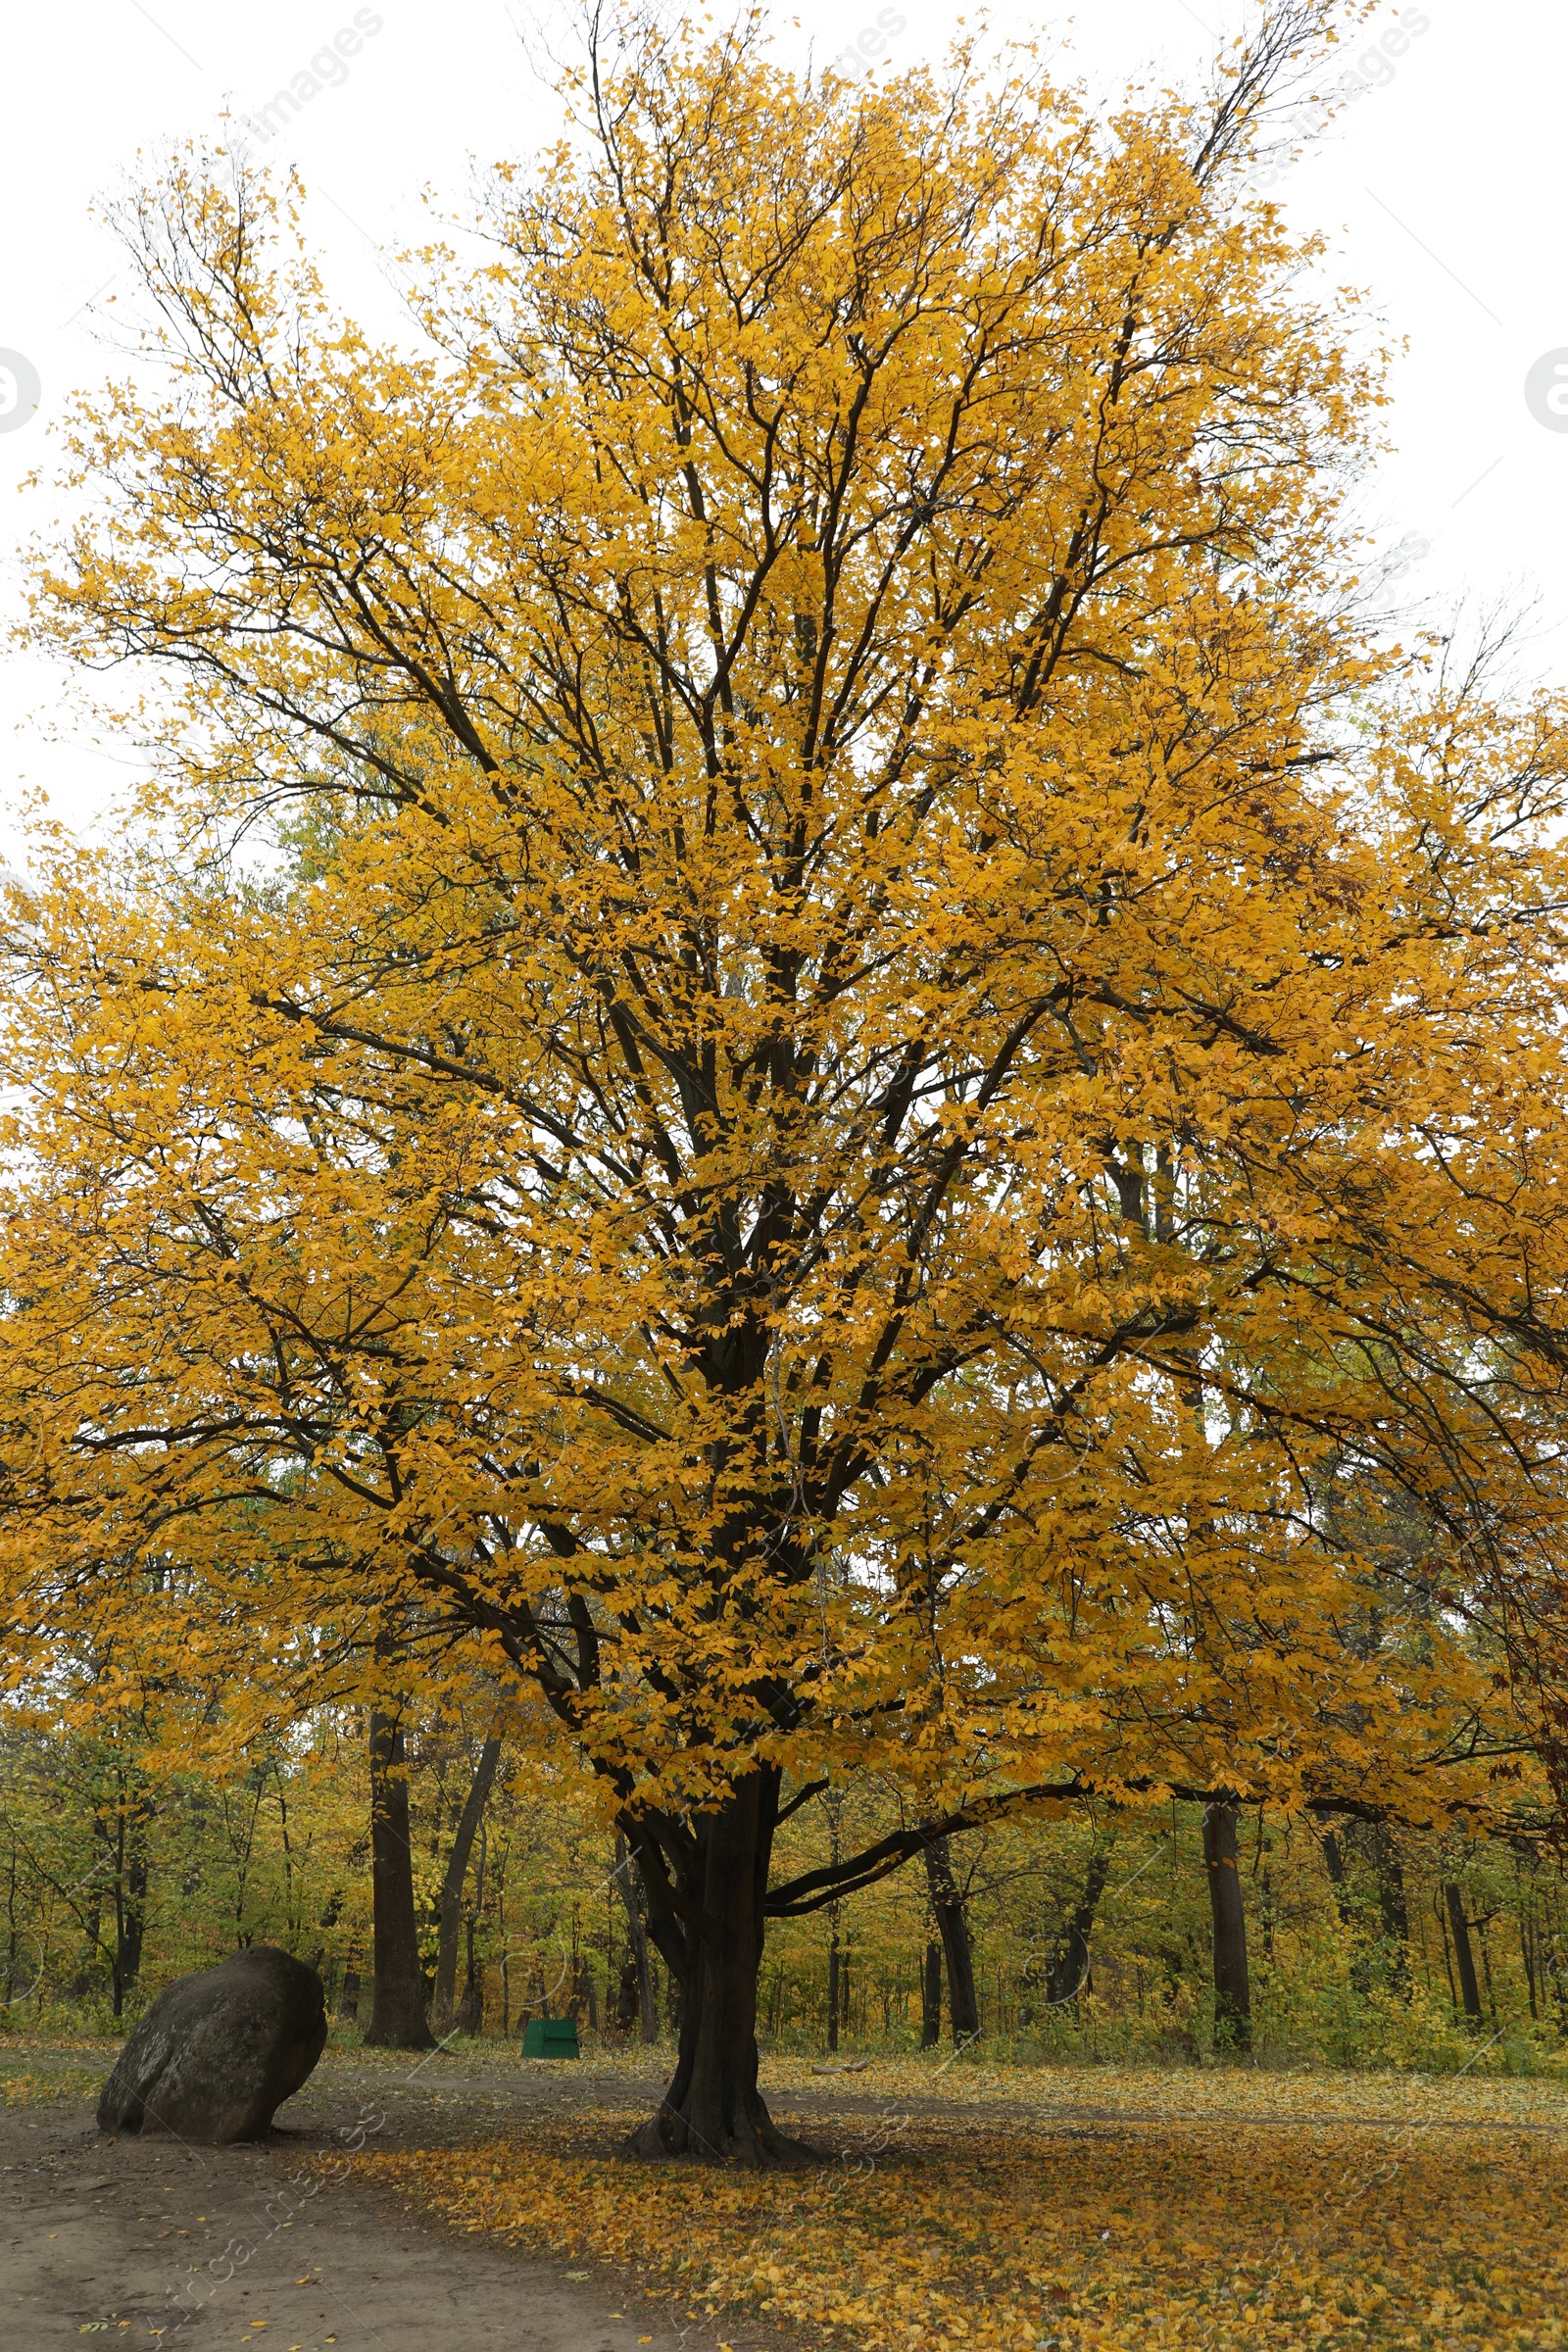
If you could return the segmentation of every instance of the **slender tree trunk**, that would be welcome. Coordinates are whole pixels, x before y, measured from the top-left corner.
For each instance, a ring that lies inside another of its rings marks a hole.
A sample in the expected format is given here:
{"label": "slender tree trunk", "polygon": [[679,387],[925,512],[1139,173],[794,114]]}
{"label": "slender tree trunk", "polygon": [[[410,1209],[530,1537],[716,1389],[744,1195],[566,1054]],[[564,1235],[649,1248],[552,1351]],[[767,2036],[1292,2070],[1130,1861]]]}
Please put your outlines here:
{"label": "slender tree trunk", "polygon": [[[23,1935],[17,1926],[17,1837],[12,1836],[12,1867],[5,1883],[5,2006],[12,2007],[12,1993],[17,1987],[17,1951]],[[1535,2016],[1535,1999],[1531,1999],[1531,2016]]]}
{"label": "slender tree trunk", "polygon": [[84,1922],[85,1946],[81,1964],[72,1983],[71,1991],[77,1996],[84,1996],[93,1989],[96,1967],[101,1958],[102,1905],[100,1893],[94,1891]]}
{"label": "slender tree trunk", "polygon": [[924,1848],[931,1899],[946,1958],[951,2031],[956,2041],[973,2037],[979,2031],[979,2016],[966,1909],[953,1872],[949,1838],[933,1838]]}
{"label": "slender tree trunk", "polygon": [[500,1730],[494,1727],[482,1745],[447,1860],[439,1900],[438,1944],[431,2019],[437,2035],[451,2029],[455,1999],[464,1890],[473,1842],[496,1775],[502,1750]]}
{"label": "slender tree trunk", "polygon": [[1376,1875],[1384,1933],[1402,1946],[1409,1938],[1408,1913],[1401,1862],[1390,1825],[1380,1822],[1369,1826],[1368,1846]]}
{"label": "slender tree trunk", "polygon": [[115,1917],[115,1941],[111,1959],[112,2011],[117,2020],[122,2016],[125,1996],[133,1987],[139,1974],[144,1938],[148,1872],[145,1838],[153,1810],[144,1792],[127,1797],[122,1781],[113,1833],[115,1865],[112,1888]]}
{"label": "slender tree trunk", "polygon": [[1375,1823],[1368,1830],[1368,1848],[1376,1876],[1383,1932],[1393,1951],[1393,1979],[1396,1989],[1406,1996],[1410,1988],[1408,1907],[1401,1861],[1393,1831],[1388,1823]]}
{"label": "slender tree trunk", "polygon": [[1247,1950],[1245,1914],[1238,1859],[1238,1814],[1235,1805],[1215,1803],[1205,1809],[1202,1827],[1203,1852],[1209,1889],[1213,1934],[1213,1973],[1217,2035],[1244,2049],[1250,2046],[1250,1996]]}
{"label": "slender tree trunk", "polygon": [[1113,1847],[1108,1844],[1095,1849],[1090,1858],[1082,1894],[1053,1956],[1047,1975],[1046,1997],[1051,2005],[1062,2005],[1081,1990],[1087,1979],[1090,1955],[1090,1940],[1099,1902],[1108,1879]]}
{"label": "slender tree trunk", "polygon": [[456,2012],[457,2028],[466,2036],[475,2037],[481,2033],[483,2018],[483,1989],[475,1965],[474,1944],[475,1921],[470,1913],[466,1920],[466,1961],[465,1990]]}
{"label": "slender tree trunk", "polygon": [[1493,2028],[1496,2029],[1498,2024],[1493,1976],[1490,1960],[1490,1940],[1486,1932],[1488,1922],[1484,1920],[1477,1924],[1481,1948],[1483,1972],[1486,1989],[1486,2006]]}
{"label": "slender tree trunk", "polygon": [[921,1973],[922,2021],[920,2045],[922,2049],[935,2046],[940,2041],[943,1956],[941,1942],[933,1937],[926,1942]]}
{"label": "slender tree trunk", "polygon": [[767,1767],[748,1774],[722,1801],[680,1822],[632,1816],[621,1824],[637,1855],[650,1907],[650,1930],[681,1991],[676,2071],[656,2116],[631,2135],[622,2152],[649,2160],[684,2156],[707,2162],[758,2169],[813,2163],[812,2153],[775,2127],[758,2085],[757,2008],[769,1863],[777,1813],[779,1773]]}
{"label": "slender tree trunk", "polygon": [[828,1967],[827,2015],[827,2047],[830,2053],[836,2052],[839,2046],[840,1978],[841,1959],[838,1927],[835,1919],[831,1928]]}
{"label": "slender tree trunk", "polygon": [[614,2005],[614,2025],[619,2032],[628,2034],[638,2019],[638,1986],[635,1963],[628,1950],[626,1958],[621,1962]]}
{"label": "slender tree trunk", "polygon": [[1336,1905],[1343,1923],[1348,1925],[1352,1920],[1354,1907],[1349,1892],[1344,1849],[1337,1832],[1332,1827],[1323,1833],[1321,1848],[1334,1891]]}
{"label": "slender tree trunk", "polygon": [[1522,1903],[1517,1916],[1522,1958],[1526,1975],[1530,2013],[1533,2021],[1539,2020],[1536,1980],[1533,1920]]}
{"label": "slender tree trunk", "polygon": [[367,2044],[421,2050],[433,2046],[434,2037],[425,2019],[413,1882],[409,1801],[404,1736],[399,1717],[372,1707],[369,1720],[369,1746],[373,1940],[372,2013],[364,2038]]}
{"label": "slender tree trunk", "polygon": [[116,1984],[122,1995],[132,1990],[141,1973],[141,1949],[148,1925],[148,1830],[153,1822],[153,1800],[141,1791],[129,1803],[124,1818],[124,1862],[116,1945]]}
{"label": "slender tree trunk", "polygon": [[1445,1882],[1444,1893],[1465,2017],[1469,2022],[1480,2023],[1483,2009],[1472,1945],[1461,1890],[1455,1883]]}
{"label": "slender tree trunk", "polygon": [[139,1977],[144,1944],[148,1884],[148,1863],[144,1839],[145,1816],[140,1816],[134,1826],[125,1864],[123,1899],[118,1938],[117,1982],[124,1993],[132,1990]]}
{"label": "slender tree trunk", "polygon": [[588,2026],[597,2031],[599,2026],[599,2012],[596,1981],[591,1967],[586,1957],[579,1957],[574,1965],[572,1979],[574,2007],[586,2020]]}
{"label": "slender tree trunk", "polygon": [[634,1968],[641,2040],[646,2044],[658,2043],[659,2035],[657,1994],[643,1905],[642,1883],[624,1836],[617,1837],[615,1874],[627,1919],[629,1943]]}
{"label": "slender tree trunk", "polygon": [[1440,1890],[1434,1897],[1434,1907],[1439,1920],[1447,1984],[1450,1998],[1450,2006],[1457,2015],[1459,2005],[1453,1973],[1450,1939],[1446,1907],[1444,1897],[1444,1891]]}

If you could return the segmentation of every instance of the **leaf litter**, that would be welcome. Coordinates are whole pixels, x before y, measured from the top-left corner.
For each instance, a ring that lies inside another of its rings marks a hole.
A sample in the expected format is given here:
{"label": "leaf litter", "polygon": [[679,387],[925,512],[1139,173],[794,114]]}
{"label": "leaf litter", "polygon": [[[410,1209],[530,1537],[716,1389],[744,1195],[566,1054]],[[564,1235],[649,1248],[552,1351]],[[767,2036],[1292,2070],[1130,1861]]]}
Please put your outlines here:
{"label": "leaf litter", "polygon": [[[1034,2114],[1022,2118],[975,2105],[933,2116],[887,2106],[880,2116],[818,2105],[797,2122],[825,2157],[815,2173],[759,2175],[622,2163],[610,2152],[640,2115],[604,2108],[532,2116],[481,2146],[381,2154],[359,2160],[462,2229],[528,2248],[622,2262],[710,2317],[758,2312],[845,2352],[1025,2352],[1094,2346],[1098,2351],[1332,2352],[1334,2347],[1494,2347],[1495,2352],[1568,2346],[1568,2168],[1561,2089],[1518,2082],[1149,2072],[1017,2069]],[[872,2089],[896,2089],[890,2075],[930,2095],[931,2069],[872,2069]],[[1077,2111],[1128,2109],[1097,2123],[1051,2122],[1047,2099],[1066,2108],[1069,2085]],[[992,2068],[984,2086],[994,2099],[1014,2089]]]}

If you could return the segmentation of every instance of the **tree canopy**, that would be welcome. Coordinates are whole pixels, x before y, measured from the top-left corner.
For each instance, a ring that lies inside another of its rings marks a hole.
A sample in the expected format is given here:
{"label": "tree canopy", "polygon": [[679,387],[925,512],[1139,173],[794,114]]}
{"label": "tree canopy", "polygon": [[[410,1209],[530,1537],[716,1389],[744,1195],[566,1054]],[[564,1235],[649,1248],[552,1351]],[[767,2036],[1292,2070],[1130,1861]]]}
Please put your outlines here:
{"label": "tree canopy", "polygon": [[[532,170],[499,170],[463,244],[411,258],[416,338],[380,348],[330,307],[285,190],[233,162],[177,161],[123,213],[169,391],[124,385],[82,403],[72,441],[86,518],[41,570],[36,629],[77,659],[146,672],[157,765],[134,857],[67,846],[17,906],[12,1065],[23,1081],[4,1283],[9,1611],[26,1669],[81,1618],[173,1658],[243,1629],[263,1691],[386,1631],[471,1642],[541,1689],[639,1856],[659,1946],[687,1988],[678,2075],[642,2146],[760,2161],[789,2154],[757,2095],[753,2024],[763,1921],[861,1886],[939,1835],[1023,1803],[1200,1793],[1429,1820],[1457,1804],[1494,1814],[1547,1735],[1537,1686],[1509,1664],[1554,1640],[1562,1364],[1561,708],[1495,704],[1475,671],[1393,645],[1348,498],[1380,403],[1376,360],[1243,170],[1281,62],[1328,14],[1298,7],[1230,66],[1214,102],[1141,101],[1102,123],[1029,61],[854,89],[772,64],[754,24],[708,41],[644,31],[575,84],[573,131]],[[768,1885],[773,1826],[803,1790],[866,1771],[893,1776],[916,1826],[790,1884]]]}

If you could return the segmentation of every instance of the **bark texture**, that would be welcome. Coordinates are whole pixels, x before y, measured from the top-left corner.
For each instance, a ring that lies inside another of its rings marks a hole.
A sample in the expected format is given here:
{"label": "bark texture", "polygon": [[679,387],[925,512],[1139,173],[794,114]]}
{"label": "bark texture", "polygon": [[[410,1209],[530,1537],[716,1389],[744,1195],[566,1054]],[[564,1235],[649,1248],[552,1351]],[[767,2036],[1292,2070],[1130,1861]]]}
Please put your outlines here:
{"label": "bark texture", "polygon": [[494,1782],[503,1748],[499,1729],[492,1729],[480,1751],[447,1861],[439,1900],[437,1956],[432,2008],[435,2031],[442,2034],[450,2029],[453,2017],[463,1916],[463,1895],[475,1836]]}
{"label": "bark texture", "polygon": [[1444,1892],[1464,2014],[1468,2022],[1479,2023],[1484,2015],[1467,1917],[1460,1887],[1452,1882],[1445,1883]]}
{"label": "bark texture", "polygon": [[1409,1930],[1408,1907],[1401,1860],[1393,1830],[1387,1822],[1368,1825],[1368,1846],[1376,1875],[1383,1931],[1394,1954],[1394,1977],[1397,1989],[1409,1991]]}
{"label": "bark texture", "polygon": [[644,2044],[656,2043],[659,2037],[657,1995],[644,1909],[645,1896],[635,1862],[623,1835],[617,1838],[615,1875],[626,1915],[635,1995],[635,2012],[625,2015],[623,2022],[629,2026],[634,2013]]}
{"label": "bark texture", "polygon": [[1203,1852],[1211,1905],[1216,2032],[1242,2049],[1250,2046],[1250,1999],[1245,1913],[1238,1859],[1238,1812],[1233,1804],[1215,1803],[1205,1809],[1202,1828]]}
{"label": "bark texture", "polygon": [[471,1912],[466,1920],[466,1965],[465,1988],[456,2013],[456,2029],[466,2036],[475,2037],[481,2033],[483,2022],[483,1986],[475,1965],[474,1940],[475,1922]]}
{"label": "bark texture", "polygon": [[940,2040],[941,2021],[943,1954],[940,1941],[932,1937],[926,1942],[921,1977],[922,2009],[921,2049],[935,2046]]}
{"label": "bark texture", "polygon": [[924,1848],[931,1900],[946,1959],[951,2029],[956,2041],[978,2034],[980,2024],[966,1907],[953,1872],[950,1839],[945,1836],[931,1838]]}
{"label": "bark texture", "polygon": [[839,2046],[841,1951],[838,1927],[836,1918],[831,1928],[829,1951],[828,1982],[827,2046],[830,2053],[836,2053]]}
{"label": "bark texture", "polygon": [[1348,1885],[1344,1847],[1337,1832],[1331,1828],[1322,1833],[1321,1848],[1334,1891],[1336,1905],[1343,1923],[1348,1925],[1354,1918],[1354,1907]]}
{"label": "bark texture", "polygon": [[425,2018],[413,1881],[404,1737],[399,1717],[373,1707],[370,1712],[369,1740],[373,1942],[372,2012],[364,2039],[367,2044],[419,2050],[433,2046],[434,2038]]}
{"label": "bark texture", "polygon": [[1090,1858],[1082,1892],[1054,1954],[1047,1974],[1046,1998],[1050,2005],[1063,2005],[1083,1990],[1089,1974],[1091,1937],[1098,1905],[1108,1880],[1113,1848],[1109,1844],[1097,1848]]}
{"label": "bark texture", "polygon": [[658,1834],[635,1816],[622,1824],[637,1858],[650,1905],[650,1930],[681,1992],[676,2071],[657,2113],[624,2142],[623,2155],[646,2160],[684,2157],[726,2166],[765,2169],[815,2163],[813,2152],[775,2127],[758,2085],[757,2010],[768,1874],[778,1802],[778,1773],[765,1768],[750,1774],[719,1803],[677,1824],[662,1818]]}

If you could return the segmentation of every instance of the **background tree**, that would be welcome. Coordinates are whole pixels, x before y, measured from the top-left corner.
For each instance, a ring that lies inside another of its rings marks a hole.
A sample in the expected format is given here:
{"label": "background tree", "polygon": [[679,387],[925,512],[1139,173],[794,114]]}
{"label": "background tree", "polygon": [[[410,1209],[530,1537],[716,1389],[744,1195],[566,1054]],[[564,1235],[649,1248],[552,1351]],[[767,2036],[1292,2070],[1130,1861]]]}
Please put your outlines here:
{"label": "background tree", "polygon": [[368,1713],[371,1878],[373,1905],[372,2013],[364,2038],[370,2044],[423,2050],[435,2041],[426,2019],[417,1934],[409,1809],[406,1738],[399,1708],[373,1704]]}
{"label": "background tree", "polygon": [[1218,1799],[1205,1806],[1202,1818],[1202,1855],[1207,1879],[1212,1925],[1212,1956],[1216,2024],[1223,2035],[1244,2049],[1250,2045],[1251,1997],[1247,1939],[1246,1907],[1240,1873],[1237,1807]]}
{"label": "background tree", "polygon": [[[1230,66],[1213,104],[1131,106],[1102,127],[1032,67],[852,91],[772,69],[753,23],[705,49],[651,31],[592,66],[573,136],[531,175],[499,175],[479,270],[428,255],[417,352],[377,350],[336,318],[258,182],[178,165],[123,218],[174,389],[86,404],[73,446],[101,503],[40,582],[40,630],[83,661],[135,660],[168,681],[142,864],[58,851],[56,881],[21,906],[13,1064],[27,1089],[7,1270],[8,1571],[21,1673],[72,1612],[132,1610],[170,1650],[270,1609],[281,1695],[325,1621],[369,1643],[409,1614],[544,1694],[635,1856],[682,2024],[674,2080],[638,2151],[789,2162],[756,2083],[763,1926],[842,1901],[939,1840],[1035,1804],[1225,1799],[1415,1820],[1537,1804],[1490,1776],[1540,1750],[1540,1691],[1497,1666],[1517,1594],[1549,1620],[1561,1402],[1560,716],[1499,711],[1465,678],[1421,693],[1360,604],[1344,490],[1379,396],[1276,217],[1238,178],[1272,75],[1329,13],[1290,7]],[[1451,1600],[1406,1641],[1404,1568],[1333,1525],[1317,1497],[1340,1462],[1420,1500],[1452,1567]],[[808,1797],[877,1771],[909,1791],[910,1821],[780,1881],[773,1845]],[[1374,1576],[1396,1633],[1357,1654],[1341,1628]],[[176,1541],[180,1576],[150,1594],[147,1560]],[[272,867],[249,846],[283,806]]]}
{"label": "background tree", "polygon": [[450,2031],[455,2007],[460,1933],[464,1917],[464,1898],[475,1840],[500,1764],[504,1735],[498,1718],[486,1734],[476,1755],[448,1853],[439,1894],[437,1955],[432,2000],[433,2022],[437,2034]]}
{"label": "background tree", "polygon": [[933,1834],[924,1849],[932,1912],[940,1939],[948,1985],[950,2026],[956,2042],[977,2035],[980,2024],[966,1904],[954,1873],[951,1838]]}
{"label": "background tree", "polygon": [[625,2003],[620,2021],[628,2029],[635,2021],[644,2044],[657,2042],[659,2035],[656,1989],[650,1958],[642,1886],[622,1832],[616,1838],[614,1877],[624,1906],[628,1931],[628,1950],[624,1984],[631,1998]]}

